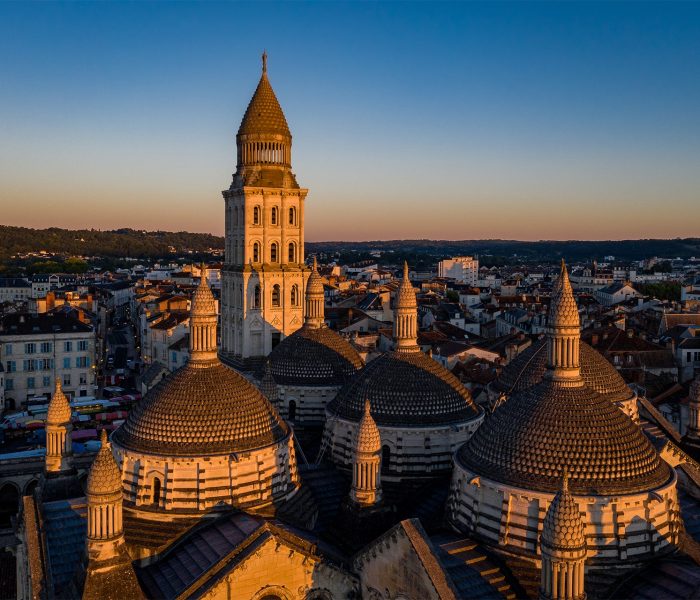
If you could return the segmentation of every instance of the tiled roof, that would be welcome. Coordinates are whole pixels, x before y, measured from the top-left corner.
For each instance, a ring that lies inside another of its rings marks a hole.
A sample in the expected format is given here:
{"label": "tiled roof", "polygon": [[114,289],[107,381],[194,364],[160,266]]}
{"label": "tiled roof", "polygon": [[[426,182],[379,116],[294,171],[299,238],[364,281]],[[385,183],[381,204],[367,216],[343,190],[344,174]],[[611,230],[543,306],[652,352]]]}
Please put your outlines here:
{"label": "tiled roof", "polygon": [[546,492],[557,492],[563,472],[568,472],[570,489],[576,494],[630,493],[649,490],[664,484],[670,477],[669,467],[660,457],[636,424],[605,397],[586,386],[567,387],[546,377],[542,382],[514,395],[497,409],[457,454],[457,460],[475,472],[509,485]]}
{"label": "tiled roof", "polygon": [[60,591],[69,585],[82,558],[85,548],[85,540],[87,525],[86,501],[82,498],[73,500],[62,500],[44,503],[41,508],[43,519],[42,527],[45,533],[51,574],[58,598]]}
{"label": "tiled roof", "polygon": [[237,372],[217,361],[211,366],[204,368],[185,365],[157,384],[130,413],[126,421],[113,435],[113,443],[137,451],[171,454],[177,456],[218,454],[248,450],[265,446],[281,440],[288,434],[288,429],[275,409],[258,389]]}
{"label": "tiled roof", "polygon": [[334,400],[329,403],[328,409],[332,414],[358,422],[364,412],[365,399],[370,399],[372,415],[377,425],[423,425],[459,423],[475,418],[480,412],[472,400],[469,392],[456,377],[441,365],[421,352],[391,352],[383,354],[369,363],[342,388]]}
{"label": "tiled roof", "polygon": [[273,350],[269,357],[272,374],[277,384],[318,386],[331,385],[341,385],[364,366],[360,356],[351,344],[336,332],[326,327],[322,327],[317,329],[302,327],[279,343]]}
{"label": "tiled roof", "polygon": [[38,315],[24,314],[11,314],[6,316],[2,321],[2,330],[0,330],[0,335],[30,335],[38,333],[44,333],[55,334],[79,332],[91,332],[93,328],[81,322],[62,313],[51,313]]}
{"label": "tiled roof", "polygon": [[[506,366],[493,384],[495,388],[508,394],[526,389],[541,382],[547,367],[546,339],[544,337],[522,352]],[[618,402],[631,399],[634,394],[617,371],[608,361],[589,345],[581,340],[580,345],[580,353],[581,375],[588,386],[613,402]]]}
{"label": "tiled roof", "polygon": [[238,135],[249,134],[279,134],[292,137],[285,116],[267,77],[267,73],[263,72],[260,81],[248,106],[238,131]]}

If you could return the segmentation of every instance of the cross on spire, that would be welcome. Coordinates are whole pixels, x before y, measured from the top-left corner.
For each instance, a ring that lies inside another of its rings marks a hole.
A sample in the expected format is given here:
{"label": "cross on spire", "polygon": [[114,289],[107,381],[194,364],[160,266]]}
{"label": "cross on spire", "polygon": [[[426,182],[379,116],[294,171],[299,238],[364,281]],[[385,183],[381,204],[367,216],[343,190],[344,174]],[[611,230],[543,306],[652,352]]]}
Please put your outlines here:
{"label": "cross on spire", "polygon": [[267,73],[267,54],[265,49],[262,54],[262,71],[263,73]]}

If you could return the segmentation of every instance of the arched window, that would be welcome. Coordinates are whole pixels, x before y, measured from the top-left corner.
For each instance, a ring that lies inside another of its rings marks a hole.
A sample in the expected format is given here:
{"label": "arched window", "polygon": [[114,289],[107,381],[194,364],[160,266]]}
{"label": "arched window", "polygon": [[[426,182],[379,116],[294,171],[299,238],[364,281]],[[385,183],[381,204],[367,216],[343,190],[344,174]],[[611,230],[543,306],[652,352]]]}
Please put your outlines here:
{"label": "arched window", "polygon": [[152,503],[156,506],[160,504],[161,492],[161,480],[157,477],[153,479],[153,496]]}
{"label": "arched window", "polygon": [[390,448],[387,444],[382,447],[381,471],[385,473],[389,471],[390,461],[390,457],[391,453]]}
{"label": "arched window", "polygon": [[253,300],[253,307],[256,308],[260,308],[261,306],[261,290],[259,285],[256,285],[254,289]]}
{"label": "arched window", "polygon": [[296,246],[294,242],[290,242],[288,246],[288,262],[292,263],[296,262]]}
{"label": "arched window", "polygon": [[260,223],[260,207],[256,206],[253,210],[253,224],[255,225],[259,225]]}
{"label": "arched window", "polygon": [[271,244],[270,251],[270,260],[273,264],[274,263],[278,262],[278,245],[275,241]]}
{"label": "arched window", "polygon": [[299,290],[298,285],[294,284],[291,289],[291,305],[294,306],[298,306],[299,300]]}
{"label": "arched window", "polygon": [[296,416],[296,408],[297,408],[295,400],[290,400],[289,403],[288,413],[288,417],[290,421],[294,421]]}
{"label": "arched window", "polygon": [[233,211],[232,212],[233,216],[232,221],[233,221],[233,225],[236,226],[238,225],[238,207],[233,207]]}
{"label": "arched window", "polygon": [[289,224],[291,225],[295,225],[296,223],[296,210],[294,207],[290,207],[289,210]]}
{"label": "arched window", "polygon": [[6,528],[11,526],[12,520],[17,514],[19,510],[20,498],[19,490],[15,484],[7,482],[0,486],[0,527]]}
{"label": "arched window", "polygon": [[273,207],[271,211],[271,224],[273,225],[277,225],[278,223],[278,211],[277,207]]}
{"label": "arched window", "polygon": [[277,283],[273,286],[271,302],[273,307],[279,307],[280,305],[280,287]]}
{"label": "arched window", "polygon": [[253,262],[258,263],[256,262],[260,262],[260,246],[259,242],[255,242],[253,245]]}

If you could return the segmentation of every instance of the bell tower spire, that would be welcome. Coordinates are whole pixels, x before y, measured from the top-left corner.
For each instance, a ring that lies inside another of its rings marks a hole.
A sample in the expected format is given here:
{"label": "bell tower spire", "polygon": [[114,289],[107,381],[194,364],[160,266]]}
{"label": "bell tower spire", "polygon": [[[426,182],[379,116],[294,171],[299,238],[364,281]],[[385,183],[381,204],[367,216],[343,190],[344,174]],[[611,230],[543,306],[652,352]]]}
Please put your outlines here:
{"label": "bell tower spire", "polygon": [[308,272],[304,258],[304,208],[307,190],[300,187],[291,168],[292,136],[285,116],[269,80],[267,52],[263,52],[260,79],[246,110],[236,136],[237,157],[236,170],[230,187],[223,192],[225,203],[225,263],[222,269],[221,359],[239,369],[254,370],[278,342],[301,327],[304,320],[304,294]]}

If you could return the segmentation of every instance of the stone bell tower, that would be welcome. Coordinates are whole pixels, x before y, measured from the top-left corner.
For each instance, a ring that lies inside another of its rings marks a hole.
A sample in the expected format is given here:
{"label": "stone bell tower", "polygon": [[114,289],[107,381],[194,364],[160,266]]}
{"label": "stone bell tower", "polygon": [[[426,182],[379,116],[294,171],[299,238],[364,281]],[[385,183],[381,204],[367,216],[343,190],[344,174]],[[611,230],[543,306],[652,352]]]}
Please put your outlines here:
{"label": "stone bell tower", "polygon": [[225,203],[225,263],[222,275],[222,315],[221,358],[239,368],[249,369],[257,366],[279,341],[302,326],[303,318],[303,296],[308,270],[304,264],[304,203],[308,190],[300,188],[291,169],[292,137],[282,110],[268,79],[267,56],[263,53],[261,78],[245,113],[237,135],[237,169],[230,188],[223,192]]}

